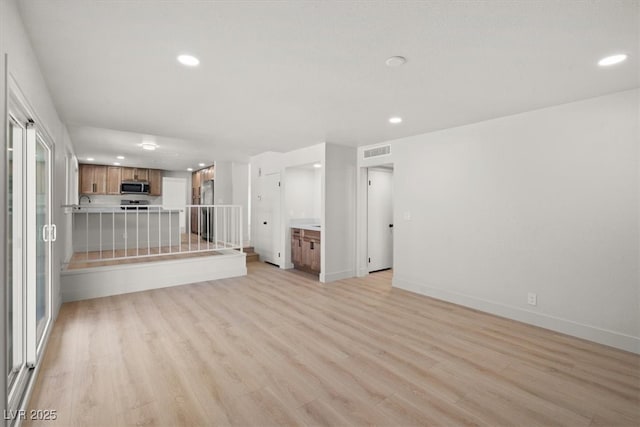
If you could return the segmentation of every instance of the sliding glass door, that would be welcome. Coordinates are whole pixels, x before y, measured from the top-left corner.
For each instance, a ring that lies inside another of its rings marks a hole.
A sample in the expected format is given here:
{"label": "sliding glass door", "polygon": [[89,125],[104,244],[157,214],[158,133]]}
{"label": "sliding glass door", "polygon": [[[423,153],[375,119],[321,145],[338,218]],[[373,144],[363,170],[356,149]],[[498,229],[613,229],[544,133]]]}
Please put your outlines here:
{"label": "sliding glass door", "polygon": [[6,370],[10,411],[18,409],[33,369],[37,366],[44,341],[51,322],[51,246],[56,236],[55,225],[51,224],[52,146],[48,143],[44,132],[36,126],[19,103],[11,103],[8,120],[6,180],[7,206],[7,275],[6,279],[8,323],[7,330],[7,362]]}

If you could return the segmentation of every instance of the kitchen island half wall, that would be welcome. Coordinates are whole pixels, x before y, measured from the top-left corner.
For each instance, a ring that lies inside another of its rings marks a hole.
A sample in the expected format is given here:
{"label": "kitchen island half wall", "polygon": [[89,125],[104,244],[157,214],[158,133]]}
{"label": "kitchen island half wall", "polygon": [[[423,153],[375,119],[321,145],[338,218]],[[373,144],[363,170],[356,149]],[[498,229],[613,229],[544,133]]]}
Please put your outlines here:
{"label": "kitchen island half wall", "polygon": [[[90,209],[83,207],[73,209],[73,244],[74,252],[123,250],[134,251],[138,248],[153,248],[175,246],[179,245],[181,240],[179,218],[179,210],[167,210],[159,208],[134,210],[123,210],[119,208],[96,208]],[[135,251],[128,255],[135,256]]]}

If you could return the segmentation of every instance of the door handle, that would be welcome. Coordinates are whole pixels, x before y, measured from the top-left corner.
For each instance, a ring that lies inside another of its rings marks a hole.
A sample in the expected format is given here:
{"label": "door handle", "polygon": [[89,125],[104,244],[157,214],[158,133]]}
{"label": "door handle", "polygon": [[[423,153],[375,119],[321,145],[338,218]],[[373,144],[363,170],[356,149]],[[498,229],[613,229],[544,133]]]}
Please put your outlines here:
{"label": "door handle", "polygon": [[264,220],[263,225],[267,225],[267,221],[265,221]]}
{"label": "door handle", "polygon": [[389,224],[389,228],[393,228],[394,225],[393,224]]}
{"label": "door handle", "polygon": [[44,242],[48,242],[48,235],[47,237],[48,231],[48,225],[44,225],[42,229],[42,239]]}
{"label": "door handle", "polygon": [[55,224],[52,224],[51,227],[52,236],[50,240],[53,242],[55,242],[57,239],[57,228]]}

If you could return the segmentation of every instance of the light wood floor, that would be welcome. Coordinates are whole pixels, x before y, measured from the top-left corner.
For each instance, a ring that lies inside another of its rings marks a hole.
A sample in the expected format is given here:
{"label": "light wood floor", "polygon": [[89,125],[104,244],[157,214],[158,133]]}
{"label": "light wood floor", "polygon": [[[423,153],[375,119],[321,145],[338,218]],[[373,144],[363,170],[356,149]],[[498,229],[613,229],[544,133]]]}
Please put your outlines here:
{"label": "light wood floor", "polygon": [[640,357],[632,354],[391,288],[389,272],[323,285],[303,273],[286,272],[262,263],[251,263],[249,276],[64,304],[54,328],[30,405],[31,409],[57,409],[59,420],[42,424],[83,426],[154,425],[353,425],[622,426],[640,425]]}

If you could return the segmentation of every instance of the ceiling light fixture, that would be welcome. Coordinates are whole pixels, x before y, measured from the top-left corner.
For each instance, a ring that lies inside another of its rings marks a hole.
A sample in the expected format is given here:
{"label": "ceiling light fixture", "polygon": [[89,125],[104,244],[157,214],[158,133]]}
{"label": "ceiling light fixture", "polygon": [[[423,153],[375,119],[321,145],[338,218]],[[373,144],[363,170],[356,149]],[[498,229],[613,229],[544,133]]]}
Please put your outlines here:
{"label": "ceiling light fixture", "polygon": [[193,168],[187,168],[187,171],[192,172],[193,170]]}
{"label": "ceiling light fixture", "polygon": [[125,157],[120,155],[116,157],[118,158],[117,159],[121,160],[125,159]]}
{"label": "ceiling light fixture", "polygon": [[199,59],[191,55],[184,54],[177,56],[177,60],[182,64],[186,66],[193,67],[198,66],[200,62]]}
{"label": "ceiling light fixture", "polygon": [[322,167],[321,163],[314,163],[313,166],[315,168],[320,168]]}
{"label": "ceiling light fixture", "polygon": [[388,58],[385,62],[386,65],[390,67],[398,67],[405,64],[408,60],[404,57],[400,56],[393,56]]}
{"label": "ceiling light fixture", "polygon": [[398,124],[402,122],[403,121],[401,117],[392,117],[388,119],[391,124]]}
{"label": "ceiling light fixture", "polygon": [[157,145],[155,143],[151,142],[143,142],[141,145],[142,148],[146,150],[152,151],[156,149],[157,147]]}
{"label": "ceiling light fixture", "polygon": [[91,157],[89,157],[85,160],[90,161],[94,161],[95,159]]}
{"label": "ceiling light fixture", "polygon": [[599,66],[609,66],[614,65],[620,63],[624,61],[628,58],[628,55],[624,54],[615,54],[617,55],[612,55],[601,59],[598,63]]}
{"label": "ceiling light fixture", "polygon": [[200,167],[204,167],[205,165],[205,163],[199,163],[198,166]]}

